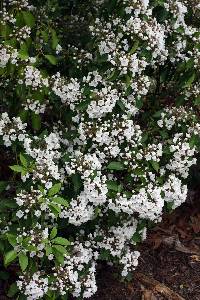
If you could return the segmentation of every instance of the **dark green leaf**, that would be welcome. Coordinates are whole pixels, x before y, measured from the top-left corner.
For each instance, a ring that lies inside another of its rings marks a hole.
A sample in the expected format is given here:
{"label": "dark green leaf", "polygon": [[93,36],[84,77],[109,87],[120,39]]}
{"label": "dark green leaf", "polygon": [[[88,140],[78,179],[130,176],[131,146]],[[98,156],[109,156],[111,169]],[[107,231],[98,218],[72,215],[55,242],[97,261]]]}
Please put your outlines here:
{"label": "dark green leaf", "polygon": [[137,49],[139,45],[139,41],[137,41],[139,40],[135,41],[130,51],[128,52],[131,54],[135,53],[135,52]]}
{"label": "dark green leaf", "polygon": [[0,181],[0,193],[4,191],[8,185],[9,184],[5,181]]}
{"label": "dark green leaf", "polygon": [[53,28],[52,31],[52,48],[55,49],[56,49],[56,48],[58,44],[58,38],[55,30]]}
{"label": "dark green leaf", "polygon": [[132,237],[132,239],[134,243],[138,243],[141,242],[142,239],[140,234],[137,232],[136,231]]}
{"label": "dark green leaf", "polygon": [[0,271],[0,280],[8,281],[6,280],[8,280],[10,276],[9,272],[4,271]]}
{"label": "dark green leaf", "polygon": [[113,170],[124,170],[125,168],[122,162],[114,162],[114,161],[110,163],[107,167],[108,169]]}
{"label": "dark green leaf", "polygon": [[25,23],[25,24],[31,28],[34,27],[35,23],[35,18],[30,11],[24,11],[22,12]]}
{"label": "dark green leaf", "polygon": [[199,96],[195,99],[194,104],[196,105],[200,105],[200,96]]}
{"label": "dark green leaf", "polygon": [[80,189],[82,185],[81,178],[82,177],[78,174],[72,174],[71,179],[72,177],[72,182],[74,186],[74,191],[77,193]]}
{"label": "dark green leaf", "polygon": [[41,118],[39,114],[32,113],[31,117],[32,121],[32,126],[34,130],[40,130],[41,126]]}
{"label": "dark green leaf", "polygon": [[156,161],[151,161],[151,164],[155,171],[158,172],[160,167],[159,168],[159,163]]}
{"label": "dark green leaf", "polygon": [[52,65],[56,65],[57,64],[57,60],[55,56],[51,55],[45,55],[45,57]]}
{"label": "dark green leaf", "polygon": [[13,298],[13,295],[14,297],[17,292],[18,292],[18,288],[16,283],[12,283],[10,286],[9,290],[8,291],[7,295],[9,298]]}

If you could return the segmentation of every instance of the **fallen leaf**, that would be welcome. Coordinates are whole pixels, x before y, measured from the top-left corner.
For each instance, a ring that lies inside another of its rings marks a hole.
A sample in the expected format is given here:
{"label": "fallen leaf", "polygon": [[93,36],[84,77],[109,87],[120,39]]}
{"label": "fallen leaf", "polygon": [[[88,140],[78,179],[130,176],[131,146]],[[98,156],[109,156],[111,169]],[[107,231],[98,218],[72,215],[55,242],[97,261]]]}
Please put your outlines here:
{"label": "fallen leaf", "polygon": [[142,299],[143,300],[157,300],[157,298],[153,293],[151,290],[146,290],[143,292]]}
{"label": "fallen leaf", "polygon": [[191,225],[194,232],[196,234],[200,232],[200,214],[199,214],[195,216],[192,216],[190,217],[191,221]]}
{"label": "fallen leaf", "polygon": [[193,255],[192,254],[191,259],[196,262],[200,262],[200,256],[198,255]]}
{"label": "fallen leaf", "polygon": [[193,247],[195,246],[188,247],[184,246],[180,241],[178,238],[175,242],[175,248],[176,250],[184,253],[193,254],[199,255],[200,253],[200,252],[199,248]]}

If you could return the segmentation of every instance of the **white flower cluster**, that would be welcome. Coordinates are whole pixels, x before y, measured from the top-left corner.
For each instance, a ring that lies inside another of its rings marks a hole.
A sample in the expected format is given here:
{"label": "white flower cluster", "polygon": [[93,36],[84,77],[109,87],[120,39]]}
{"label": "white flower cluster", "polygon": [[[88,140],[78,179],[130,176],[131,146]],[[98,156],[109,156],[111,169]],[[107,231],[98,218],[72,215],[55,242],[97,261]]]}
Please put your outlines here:
{"label": "white flower cluster", "polygon": [[[9,5],[9,6],[13,6],[18,8],[19,10],[24,9],[32,10],[35,7],[32,5],[30,5],[29,1],[25,0],[9,0],[7,1]],[[6,4],[7,3],[3,4],[6,5]]]}
{"label": "white flower cluster", "polygon": [[19,277],[20,280],[17,281],[17,285],[19,289],[20,290],[24,290],[24,295],[28,296],[27,297],[27,300],[34,300],[42,298],[47,292],[48,290],[48,278],[43,278],[41,273],[39,272],[37,272],[32,275],[34,276],[28,280],[26,279],[24,283],[23,279],[24,281],[24,277],[22,276]]}
{"label": "white flower cluster", "polygon": [[42,103],[42,104],[38,101],[40,100],[27,99],[25,104],[23,104],[24,109],[27,110],[33,111],[36,114],[44,114],[46,108],[46,104]]}
{"label": "white flower cluster", "polygon": [[76,199],[72,199],[70,203],[70,208],[66,212],[62,212],[61,217],[69,219],[69,223],[73,224],[77,226],[88,221],[93,219],[95,216],[95,209],[98,205],[102,206],[106,201],[107,200],[107,196],[106,196],[108,191],[106,183],[106,177],[104,176],[101,177],[97,175],[94,180],[87,179],[84,184],[84,189]]}
{"label": "white flower cluster", "polygon": [[22,141],[25,139],[26,135],[25,131],[26,127],[26,124],[22,123],[20,118],[18,117],[16,118],[15,116],[11,121],[8,115],[8,113],[3,113],[1,114],[0,125],[0,137],[1,135],[5,146],[11,146],[13,142],[17,140]]}
{"label": "white flower cluster", "polygon": [[76,103],[82,100],[82,95],[80,85],[76,78],[72,78],[70,82],[66,82],[65,79],[61,78],[60,74],[58,72],[56,75],[52,77],[53,81],[52,91],[61,99],[62,103],[67,103],[73,111],[74,107],[74,103]]}
{"label": "white flower cluster", "polygon": [[3,46],[3,44],[0,48],[0,68],[5,68],[9,61],[12,64],[16,64],[17,62],[18,56],[18,52],[15,48],[14,50],[11,46]]}
{"label": "white flower cluster", "polygon": [[19,81],[19,84],[25,84],[25,86],[30,87],[34,90],[40,89],[44,86],[48,87],[49,83],[48,82],[48,78],[43,78],[40,71],[36,68],[32,66],[26,66],[26,67],[24,71],[24,78],[25,76],[24,82],[21,78]]}
{"label": "white flower cluster", "polygon": [[[60,145],[59,139],[59,135],[54,134],[56,133],[52,133],[49,135],[44,137],[43,141],[39,140],[36,136],[32,139],[28,136],[24,141],[24,147],[26,154],[30,155],[35,161],[35,168],[33,172],[33,179],[34,181],[39,179],[45,186],[47,189],[52,187],[52,178],[58,180],[62,178],[60,171],[58,167],[57,162],[61,155],[59,151]],[[38,146],[37,144],[38,141]]]}

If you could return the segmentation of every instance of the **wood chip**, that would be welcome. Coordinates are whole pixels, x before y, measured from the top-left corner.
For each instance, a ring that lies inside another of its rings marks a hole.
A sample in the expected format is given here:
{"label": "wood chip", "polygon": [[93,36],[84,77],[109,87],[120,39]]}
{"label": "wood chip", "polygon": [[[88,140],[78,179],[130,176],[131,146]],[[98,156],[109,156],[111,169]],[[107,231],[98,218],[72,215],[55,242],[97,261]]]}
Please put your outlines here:
{"label": "wood chip", "polygon": [[155,292],[159,293],[163,295],[169,300],[185,300],[184,298],[169,288],[165,285],[161,283],[153,278],[149,277],[144,274],[138,272],[134,274],[134,277],[138,280],[144,284],[149,286],[153,292]]}
{"label": "wood chip", "polygon": [[156,296],[155,296],[151,290],[146,290],[143,292],[142,299],[143,300],[158,300]]}

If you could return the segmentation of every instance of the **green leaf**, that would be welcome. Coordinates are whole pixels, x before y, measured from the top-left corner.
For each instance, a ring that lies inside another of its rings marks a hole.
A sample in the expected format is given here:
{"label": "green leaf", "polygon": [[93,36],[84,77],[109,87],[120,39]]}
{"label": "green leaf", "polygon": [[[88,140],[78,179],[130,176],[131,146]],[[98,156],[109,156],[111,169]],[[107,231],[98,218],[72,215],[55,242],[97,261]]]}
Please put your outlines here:
{"label": "green leaf", "polygon": [[17,252],[14,250],[10,250],[12,251],[7,252],[4,257],[4,263],[6,267],[13,261],[15,260],[17,256]]}
{"label": "green leaf", "polygon": [[119,185],[117,182],[110,180],[108,181],[107,182],[107,188],[110,190],[116,191],[117,192],[121,192],[122,190],[122,185]]}
{"label": "green leaf", "polygon": [[136,231],[132,237],[132,239],[134,243],[138,243],[141,242],[142,239],[140,234],[137,232]]}
{"label": "green leaf", "polygon": [[143,229],[147,226],[147,224],[146,220],[142,219],[138,222],[137,229],[137,231],[141,231]]}
{"label": "green leaf", "polygon": [[128,52],[131,54],[135,53],[135,52],[137,49],[139,45],[139,41],[137,40],[136,40],[133,45],[130,51]]}
{"label": "green leaf", "polygon": [[0,181],[0,193],[4,191],[8,185],[8,182],[4,181]]}
{"label": "green leaf", "polygon": [[63,206],[68,207],[69,205],[68,201],[61,197],[56,197],[52,198],[52,201],[55,203],[59,204]]}
{"label": "green leaf", "polygon": [[120,71],[116,70],[113,70],[109,76],[106,78],[110,81],[113,81],[117,79],[119,77]]}
{"label": "green leaf", "polygon": [[68,295],[68,294],[61,296],[61,300],[69,300]]}
{"label": "green leaf", "polygon": [[17,299],[18,300],[27,300],[27,298],[24,294],[20,294]]}
{"label": "green leaf", "polygon": [[54,254],[56,258],[56,260],[59,264],[63,265],[64,263],[64,258],[63,254],[58,251],[55,249],[54,250]]}
{"label": "green leaf", "polygon": [[47,256],[51,254],[52,252],[52,247],[48,245],[45,247],[46,254]]}
{"label": "green leaf", "polygon": [[124,170],[125,168],[123,164],[124,163],[118,162],[111,162],[107,167],[108,169],[113,170]]}
{"label": "green leaf", "polygon": [[32,251],[36,252],[37,251],[37,247],[32,245],[28,245],[24,248],[27,250],[31,252]]}
{"label": "green leaf", "polygon": [[40,130],[41,126],[41,118],[39,114],[32,113],[31,116],[32,126],[34,130]]}
{"label": "green leaf", "polygon": [[114,181],[109,180],[107,183],[107,188],[110,190],[116,191],[117,193],[118,189],[118,184]]}
{"label": "green leaf", "polygon": [[175,101],[177,107],[178,106],[182,106],[184,104],[185,100],[185,95],[181,95],[177,97]]}
{"label": "green leaf", "polygon": [[9,298],[13,298],[14,295],[18,292],[18,288],[16,282],[11,284],[9,289],[7,295]]}
{"label": "green leaf", "polygon": [[22,271],[25,271],[26,267],[27,269],[28,263],[28,258],[24,253],[20,253],[18,259],[19,257],[19,263]]}
{"label": "green leaf", "polygon": [[12,31],[11,27],[7,24],[2,25],[4,24],[2,23],[1,22],[0,31],[1,36],[3,36],[5,40],[8,38]]}
{"label": "green leaf", "polygon": [[192,73],[190,77],[189,77],[185,83],[184,87],[188,87],[191,86],[191,85],[195,79],[196,77],[195,71],[194,73]]}
{"label": "green leaf", "polygon": [[78,192],[80,189],[82,185],[81,178],[81,176],[80,175],[76,173],[77,174],[72,174],[71,179],[72,177],[72,182],[74,186],[74,189],[75,193],[79,193]]}
{"label": "green leaf", "polygon": [[91,101],[87,100],[85,101],[81,101],[76,107],[76,109],[82,111],[86,111],[90,102]]}
{"label": "green leaf", "polygon": [[51,231],[50,235],[50,239],[56,238],[55,237],[57,234],[57,229],[55,226]]}
{"label": "green leaf", "polygon": [[199,96],[195,99],[194,104],[195,105],[200,105],[200,96]]}
{"label": "green leaf", "polygon": [[19,172],[20,173],[24,171],[24,168],[22,166],[18,165],[12,165],[14,166],[10,166],[10,170],[11,169],[16,172]]}
{"label": "green leaf", "polygon": [[58,38],[55,30],[53,28],[52,31],[52,48],[55,49],[56,49],[56,48],[58,44]]}
{"label": "green leaf", "polygon": [[56,65],[57,64],[57,60],[55,56],[51,55],[45,55],[45,57],[52,65]]}
{"label": "green leaf", "polygon": [[171,212],[173,209],[174,201],[170,201],[172,202],[166,202],[166,204],[165,204],[167,212]]}
{"label": "green leaf", "polygon": [[0,280],[8,281],[6,280],[8,280],[10,276],[9,272],[4,271],[0,271]]}
{"label": "green leaf", "polygon": [[196,77],[196,73],[194,72],[191,73],[191,71],[187,72],[186,72],[180,80],[180,87],[185,88],[191,86],[191,85],[195,79]]}
{"label": "green leaf", "polygon": [[49,38],[47,31],[42,31],[40,32],[43,39],[45,43],[47,43]]}
{"label": "green leaf", "polygon": [[61,211],[60,207],[59,207],[55,204],[51,203],[50,205],[49,203],[49,207],[55,216],[58,217],[58,215],[59,215]]}
{"label": "green leaf", "polygon": [[0,204],[0,208],[3,209],[8,209],[6,208],[11,209],[15,209],[19,206],[15,203],[17,202],[13,202],[13,199],[6,198],[8,199],[1,199]]}
{"label": "green leaf", "polygon": [[34,27],[35,23],[35,18],[31,12],[29,11],[23,11],[22,14],[23,14],[23,18],[25,22],[25,24],[31,28]]}
{"label": "green leaf", "polygon": [[6,233],[8,234],[6,235],[9,242],[13,247],[17,245],[17,242],[16,237],[17,239],[16,235],[10,233]]}
{"label": "green leaf", "polygon": [[27,167],[28,164],[26,158],[22,155],[24,154],[20,153],[20,161],[24,167]]}
{"label": "green leaf", "polygon": [[49,189],[48,194],[49,197],[53,196],[59,192],[61,188],[61,183],[58,183],[54,185]]}
{"label": "green leaf", "polygon": [[20,118],[22,122],[26,122],[26,121],[28,117],[28,110],[21,110],[18,115],[19,115]]}
{"label": "green leaf", "polygon": [[100,251],[100,259],[102,260],[106,260],[106,261],[110,260],[111,256],[110,253],[111,252],[107,249],[102,248]]}
{"label": "green leaf", "polygon": [[58,237],[54,239],[53,238],[52,243],[66,246],[70,245],[70,241],[67,240],[67,239],[60,237]]}
{"label": "green leaf", "polygon": [[52,248],[57,250],[58,252],[62,254],[66,254],[67,252],[66,248],[61,245],[53,245]]}
{"label": "green leaf", "polygon": [[121,109],[122,111],[126,111],[126,108],[124,104],[120,99],[119,101],[118,99],[117,104]]}
{"label": "green leaf", "polygon": [[140,109],[143,107],[143,102],[141,98],[137,98],[136,101],[136,106],[139,110]]}
{"label": "green leaf", "polygon": [[18,51],[18,55],[20,59],[25,60],[29,58],[28,48],[26,44],[27,43],[23,43],[20,48],[19,53]]}
{"label": "green leaf", "polygon": [[160,167],[158,162],[156,161],[151,161],[151,164],[155,171],[158,172]]}

